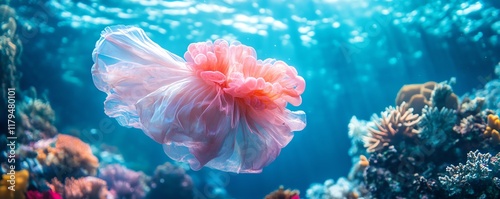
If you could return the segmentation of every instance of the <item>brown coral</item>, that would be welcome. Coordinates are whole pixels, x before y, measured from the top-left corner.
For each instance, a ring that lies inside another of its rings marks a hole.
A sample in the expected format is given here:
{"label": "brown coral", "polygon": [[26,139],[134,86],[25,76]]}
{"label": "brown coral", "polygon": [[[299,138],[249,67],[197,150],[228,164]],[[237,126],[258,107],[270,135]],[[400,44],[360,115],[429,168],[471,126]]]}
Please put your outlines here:
{"label": "brown coral", "polygon": [[44,148],[37,149],[38,155],[37,159],[43,164],[49,166],[54,166],[58,168],[58,170],[66,172],[66,174],[70,175],[75,172],[81,169],[88,175],[96,175],[97,169],[99,165],[98,160],[92,153],[90,146],[79,139],[79,138],[68,135],[61,134],[57,136],[55,147],[48,146]]}
{"label": "brown coral", "polygon": [[379,121],[374,121],[377,129],[372,128],[368,126],[369,135],[364,137],[365,146],[368,152],[374,152],[379,150],[394,143],[390,143],[394,141],[396,136],[400,136],[402,135],[411,137],[419,132],[414,127],[419,121],[421,119],[418,114],[413,114],[413,108],[409,108],[404,101],[400,106],[396,106],[396,108],[390,107],[385,111],[381,113],[382,118],[379,118]]}
{"label": "brown coral", "polygon": [[488,115],[488,120],[486,129],[484,132],[485,137],[489,138],[492,141],[497,144],[500,144],[500,132],[499,134],[500,128],[500,120],[498,115],[495,115],[492,114]]}
{"label": "brown coral", "polygon": [[[432,107],[437,104],[433,104],[431,97],[436,87],[437,88],[441,88],[440,84],[433,81],[431,81],[421,84],[414,84],[404,85],[400,90],[397,95],[396,100],[396,105],[400,105],[404,102],[406,102],[408,106],[414,109],[414,114],[421,114],[423,109],[426,105]],[[458,109],[458,99],[457,95],[453,93],[450,93],[444,97],[442,106],[451,109]],[[437,105],[439,109],[442,108],[441,105]]]}
{"label": "brown coral", "polygon": [[76,179],[72,178],[66,178],[64,185],[58,179],[54,178],[49,186],[54,191],[60,194],[63,198],[70,199],[80,199],[84,198],[101,199],[106,199],[108,196],[107,186],[105,181],[101,179],[94,177],[85,177]]}
{"label": "brown coral", "polygon": [[437,83],[432,81],[430,81],[423,84],[412,84],[404,85],[400,90],[397,95],[396,100],[396,105],[400,105],[405,102],[409,105],[407,106],[414,108],[416,114],[421,114],[421,110],[426,106],[431,106],[431,102],[430,100],[431,94]]}
{"label": "brown coral", "polygon": [[297,190],[293,190],[287,189],[285,190],[283,186],[280,186],[279,189],[265,196],[265,199],[299,199],[299,193],[301,193]]}

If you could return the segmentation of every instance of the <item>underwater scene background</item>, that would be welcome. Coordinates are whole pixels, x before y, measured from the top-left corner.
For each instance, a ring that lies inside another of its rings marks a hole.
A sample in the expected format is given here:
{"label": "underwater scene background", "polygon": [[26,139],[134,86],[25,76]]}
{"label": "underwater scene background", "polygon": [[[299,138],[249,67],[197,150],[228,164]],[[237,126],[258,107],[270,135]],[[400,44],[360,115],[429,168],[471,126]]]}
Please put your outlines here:
{"label": "underwater scene background", "polygon": [[[266,198],[500,198],[500,64],[500,2],[495,0],[441,0],[429,1],[373,0],[250,1],[238,0],[203,1],[79,0],[0,0],[0,43],[2,94],[1,121],[16,121],[2,129],[1,159],[3,179],[0,183],[0,198]],[[107,95],[95,88],[90,71],[93,64],[92,53],[104,27],[121,24],[141,27],[154,42],[181,58],[190,43],[219,39],[239,42],[254,48],[259,59],[274,58],[294,67],[307,83],[301,105],[289,109],[306,111],[307,128],[294,134],[293,140],[282,149],[278,157],[259,174],[234,174],[206,168],[194,172],[188,165],[171,160],[164,152],[162,146],[137,129],[123,127],[104,113],[103,102]],[[16,136],[14,148],[10,138],[12,130]]]}

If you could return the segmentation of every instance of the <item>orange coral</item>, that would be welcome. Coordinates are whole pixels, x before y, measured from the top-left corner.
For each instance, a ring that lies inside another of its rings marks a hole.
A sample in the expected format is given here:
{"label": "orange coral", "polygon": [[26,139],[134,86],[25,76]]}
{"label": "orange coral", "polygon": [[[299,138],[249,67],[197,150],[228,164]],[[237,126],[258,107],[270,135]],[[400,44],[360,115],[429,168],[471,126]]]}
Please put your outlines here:
{"label": "orange coral", "polygon": [[484,131],[484,135],[489,138],[491,138],[492,141],[498,144],[500,144],[500,132],[499,134],[500,128],[500,120],[498,115],[495,115],[491,114],[489,115],[488,116],[488,120],[486,130]]}
{"label": "orange coral", "polygon": [[361,155],[360,154],[360,159],[358,163],[359,166],[364,169],[365,168],[369,166],[369,162],[367,158],[365,157],[367,156]]}
{"label": "orange coral", "polygon": [[81,168],[86,171],[88,175],[96,175],[97,169],[99,165],[98,160],[92,153],[90,146],[82,141],[78,138],[69,135],[59,134],[55,143],[55,147],[48,146],[37,150],[38,154],[37,158],[42,164],[47,165],[54,165],[65,171],[69,173],[76,170]]}
{"label": "orange coral", "polygon": [[421,120],[418,114],[413,114],[413,108],[409,108],[404,101],[400,106],[396,106],[396,108],[390,107],[380,115],[383,117],[379,119],[380,121],[375,121],[376,129],[368,127],[369,135],[364,137],[365,146],[368,152],[374,152],[379,150],[385,147],[390,145],[395,136],[403,135],[411,137],[419,132],[413,127]]}
{"label": "orange coral", "polygon": [[[414,112],[417,114],[421,114],[422,110],[426,105],[432,107],[433,105],[431,99],[432,93],[436,87],[439,87],[437,83],[433,81],[430,81],[423,84],[414,84],[404,85],[400,90],[397,95],[396,100],[396,105],[400,105],[404,102],[406,102],[408,106],[414,108]],[[458,110],[458,96],[452,92],[447,96],[445,98],[443,102],[445,108]],[[441,106],[437,108],[442,108]]]}
{"label": "orange coral", "polygon": [[107,186],[105,181],[101,179],[93,177],[84,177],[76,179],[72,178],[66,178],[64,185],[58,180],[56,178],[52,179],[51,184],[48,184],[51,189],[67,199],[78,199],[85,198],[102,199],[106,199],[108,195]]}
{"label": "orange coral", "polygon": [[362,172],[363,170],[369,166],[369,160],[364,155],[360,155],[358,163],[354,165],[351,169],[350,174],[349,172],[348,178],[349,180],[353,180],[357,174]]}
{"label": "orange coral", "polygon": [[287,189],[285,190],[283,186],[280,186],[279,189],[265,196],[265,199],[299,199],[299,195],[301,193],[297,190],[293,190]]}
{"label": "orange coral", "polygon": [[[14,187],[9,181],[7,181],[11,179],[11,175],[6,174],[2,175],[2,179],[0,183],[0,198],[5,199],[24,199],[25,197],[25,193],[27,189],[28,185],[29,174],[28,170],[22,170],[20,171],[16,171],[16,172],[13,176],[15,177],[14,181],[15,181]],[[8,186],[12,186],[12,190],[10,187]]]}

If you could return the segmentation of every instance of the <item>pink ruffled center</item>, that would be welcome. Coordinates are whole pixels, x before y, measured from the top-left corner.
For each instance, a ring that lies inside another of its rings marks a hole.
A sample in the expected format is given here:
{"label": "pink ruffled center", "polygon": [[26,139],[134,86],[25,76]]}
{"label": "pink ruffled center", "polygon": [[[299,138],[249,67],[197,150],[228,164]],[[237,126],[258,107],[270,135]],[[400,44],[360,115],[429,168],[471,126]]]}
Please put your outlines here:
{"label": "pink ruffled center", "polygon": [[236,98],[240,99],[247,105],[257,110],[266,109],[273,109],[279,107],[285,107],[287,102],[295,106],[301,105],[302,100],[300,95],[304,92],[305,86],[305,80],[299,76],[294,68],[281,61],[276,61],[271,59],[261,60],[256,60],[255,50],[251,47],[235,43],[229,45],[225,40],[217,40],[213,43],[209,42],[191,44],[184,56],[187,61],[187,65],[202,79],[209,84],[220,87],[226,93]]}

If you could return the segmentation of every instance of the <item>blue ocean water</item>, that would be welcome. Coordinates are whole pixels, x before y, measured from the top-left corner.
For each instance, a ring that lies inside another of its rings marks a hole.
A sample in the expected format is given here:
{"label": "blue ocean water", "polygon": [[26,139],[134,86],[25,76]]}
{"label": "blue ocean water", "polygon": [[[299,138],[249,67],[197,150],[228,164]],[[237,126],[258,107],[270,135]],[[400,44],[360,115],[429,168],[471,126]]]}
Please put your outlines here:
{"label": "blue ocean water", "polygon": [[[167,50],[182,57],[189,44],[208,40],[223,39],[240,42],[254,48],[259,59],[272,58],[284,61],[295,68],[306,81],[303,103],[299,107],[288,106],[292,110],[304,110],[307,116],[307,128],[297,133],[276,159],[259,174],[235,174],[221,172],[207,168],[200,171],[189,171],[195,183],[202,182],[225,191],[230,198],[261,198],[281,186],[300,190],[303,198],[311,184],[347,176],[353,164],[349,151],[351,140],[348,135],[348,125],[352,116],[368,121],[373,113],[378,114],[388,106],[395,106],[396,95],[403,85],[433,81],[440,82],[456,78],[452,91],[460,97],[484,88],[489,81],[499,78],[494,74],[495,67],[500,61],[500,5],[494,0],[465,0],[410,1],[394,0],[332,0],[288,1],[282,0],[260,1],[228,0],[213,1],[99,0],[12,0],[0,2],[14,8],[18,35],[23,47],[17,69],[20,90],[28,91],[34,86],[38,96],[49,101],[56,115],[55,125],[60,133],[78,136],[97,151],[112,148],[124,158],[120,163],[131,169],[152,175],[156,166],[171,160],[164,153],[162,147],[137,129],[125,128],[103,113],[103,102],[107,95],[95,88],[90,71],[93,62],[91,55],[102,30],[111,25],[131,25],[143,28],[151,39]],[[201,184],[196,192],[199,199],[211,197]]]}

